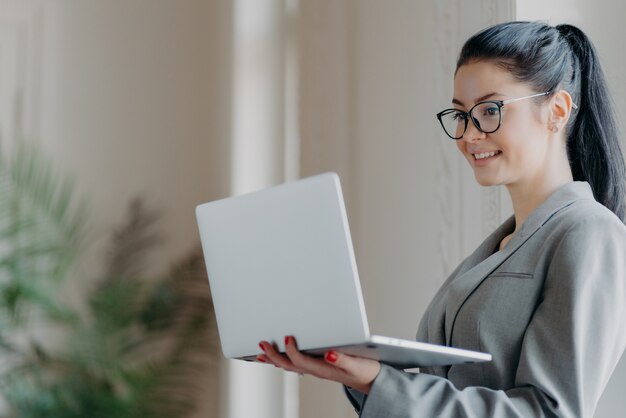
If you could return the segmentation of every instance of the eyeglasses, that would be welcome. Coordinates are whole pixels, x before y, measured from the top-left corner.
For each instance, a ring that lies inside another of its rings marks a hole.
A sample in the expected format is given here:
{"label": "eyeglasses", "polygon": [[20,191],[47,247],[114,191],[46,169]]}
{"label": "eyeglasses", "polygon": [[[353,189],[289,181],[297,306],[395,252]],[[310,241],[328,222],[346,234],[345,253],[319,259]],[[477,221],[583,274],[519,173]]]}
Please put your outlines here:
{"label": "eyeglasses", "polygon": [[502,118],[502,107],[507,104],[522,100],[547,95],[551,92],[545,92],[523,97],[505,100],[493,100],[480,102],[476,104],[467,112],[456,109],[446,109],[436,115],[442,126],[446,134],[451,138],[455,140],[461,139],[466,131],[468,124],[468,120],[471,119],[476,128],[481,132],[489,134],[498,130],[500,126]]}

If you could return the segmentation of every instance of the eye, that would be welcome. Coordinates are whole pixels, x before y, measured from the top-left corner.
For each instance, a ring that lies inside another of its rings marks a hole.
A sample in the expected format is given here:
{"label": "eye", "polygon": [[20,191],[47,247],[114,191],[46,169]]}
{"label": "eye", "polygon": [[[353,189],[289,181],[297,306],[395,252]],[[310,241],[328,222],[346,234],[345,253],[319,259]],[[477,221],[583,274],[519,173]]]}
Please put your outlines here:
{"label": "eye", "polygon": [[451,118],[456,121],[463,121],[467,119],[467,114],[464,112],[458,111],[451,114]]}
{"label": "eye", "polygon": [[489,107],[485,107],[483,113],[484,116],[494,117],[498,116],[499,112],[499,108],[496,106],[487,106]]}

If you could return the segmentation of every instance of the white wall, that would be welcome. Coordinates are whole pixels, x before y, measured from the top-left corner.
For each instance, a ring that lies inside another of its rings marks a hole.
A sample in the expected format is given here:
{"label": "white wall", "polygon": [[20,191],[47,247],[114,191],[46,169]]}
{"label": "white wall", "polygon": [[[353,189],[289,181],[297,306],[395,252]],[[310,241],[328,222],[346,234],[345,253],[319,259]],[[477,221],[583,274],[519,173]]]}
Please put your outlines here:
{"label": "white wall", "polygon": [[[138,194],[145,197],[149,203],[162,210],[162,227],[166,239],[163,247],[151,260],[149,271],[160,272],[177,257],[184,254],[198,242],[194,213],[195,204],[227,195],[229,186],[228,169],[229,94],[230,3],[226,0],[185,0],[173,2],[168,0],[112,0],[102,1],[57,0],[42,3],[41,13],[43,26],[41,45],[42,60],[40,142],[65,171],[78,176],[78,188],[91,202],[90,229],[96,244],[87,249],[81,271],[84,285],[97,276],[103,257],[102,246],[110,236],[112,226],[122,221],[130,199]],[[217,416],[218,381],[214,378],[207,384],[204,410],[199,414]]]}
{"label": "white wall", "polygon": [[[167,239],[163,254],[183,254],[196,240],[197,233],[193,215],[193,204],[224,193],[226,180],[223,175],[227,150],[222,142],[227,125],[228,108],[217,100],[226,97],[227,86],[218,84],[224,73],[220,45],[220,2],[185,0],[185,7],[165,0],[149,1],[82,1],[62,0],[45,3],[43,61],[42,142],[67,169],[80,175],[80,188],[92,198],[96,232],[107,233],[112,221],[121,219],[129,199],[138,193],[144,196],[164,211]],[[157,268],[168,261],[159,256],[155,262]]]}

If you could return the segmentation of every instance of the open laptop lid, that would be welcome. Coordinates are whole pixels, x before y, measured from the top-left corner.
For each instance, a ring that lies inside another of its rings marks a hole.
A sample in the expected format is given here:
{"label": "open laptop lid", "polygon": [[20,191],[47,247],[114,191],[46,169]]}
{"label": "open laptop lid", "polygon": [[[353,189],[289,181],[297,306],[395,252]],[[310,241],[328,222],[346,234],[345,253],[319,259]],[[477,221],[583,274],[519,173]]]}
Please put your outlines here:
{"label": "open laptop lid", "polygon": [[295,335],[300,349],[336,346],[363,341],[370,337],[339,178],[336,173],[326,173],[256,192],[199,205],[196,209],[196,213],[209,279],[223,352],[226,357],[239,358],[258,354],[258,341],[265,340],[274,342],[284,351],[284,335]]}

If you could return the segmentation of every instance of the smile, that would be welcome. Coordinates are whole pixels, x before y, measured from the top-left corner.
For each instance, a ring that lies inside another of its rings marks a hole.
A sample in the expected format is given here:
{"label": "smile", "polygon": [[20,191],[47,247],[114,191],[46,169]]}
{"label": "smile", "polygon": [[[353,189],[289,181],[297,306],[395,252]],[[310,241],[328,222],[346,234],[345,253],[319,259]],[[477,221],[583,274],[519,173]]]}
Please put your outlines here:
{"label": "smile", "polygon": [[489,152],[477,154],[471,154],[473,155],[475,160],[479,160],[492,157],[497,155],[501,154],[501,151],[495,151],[493,152]]}

